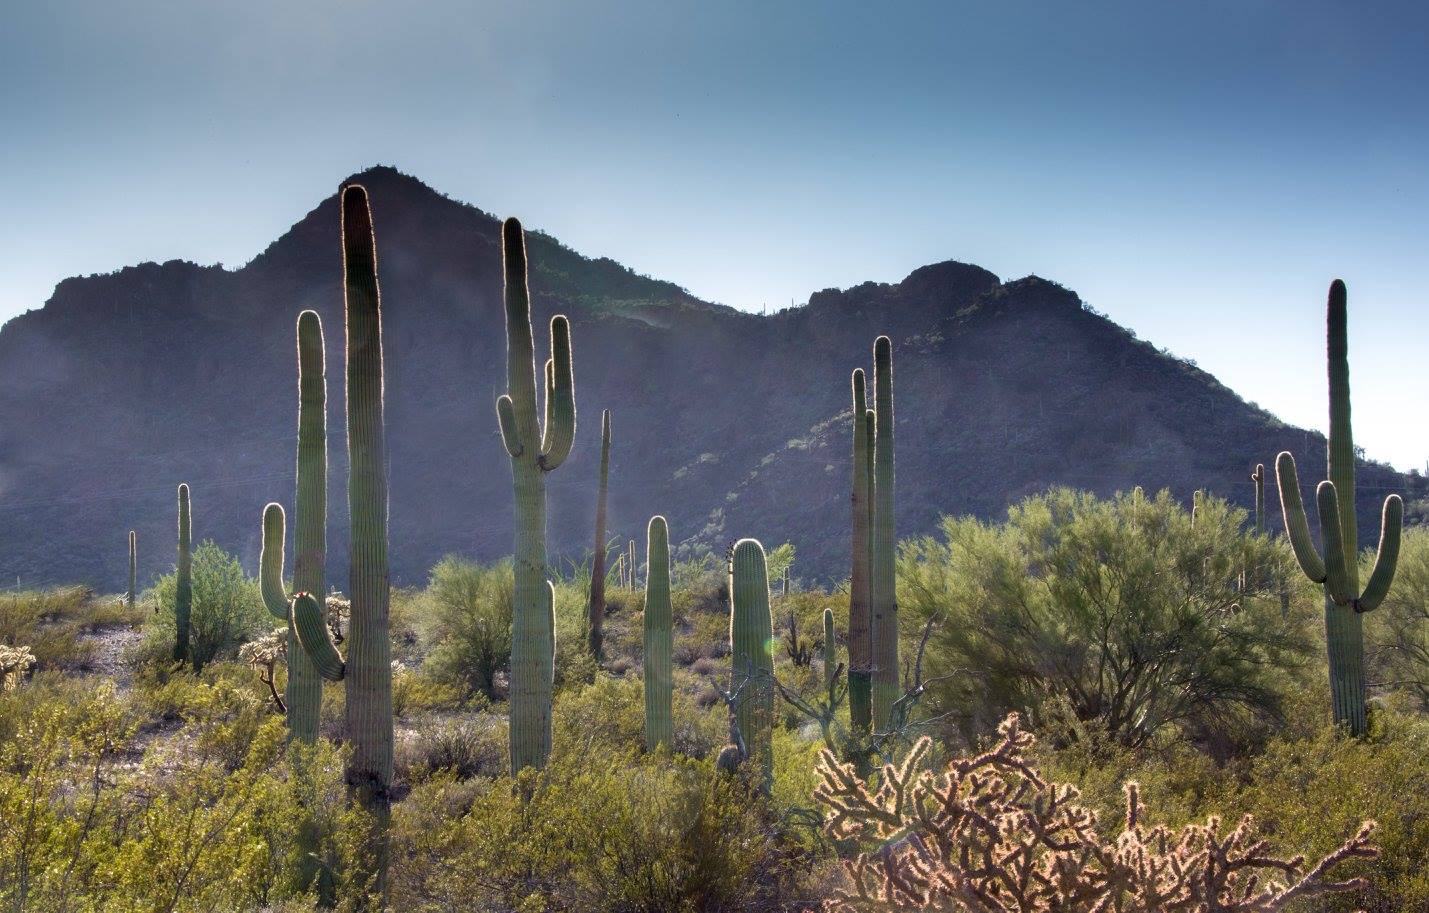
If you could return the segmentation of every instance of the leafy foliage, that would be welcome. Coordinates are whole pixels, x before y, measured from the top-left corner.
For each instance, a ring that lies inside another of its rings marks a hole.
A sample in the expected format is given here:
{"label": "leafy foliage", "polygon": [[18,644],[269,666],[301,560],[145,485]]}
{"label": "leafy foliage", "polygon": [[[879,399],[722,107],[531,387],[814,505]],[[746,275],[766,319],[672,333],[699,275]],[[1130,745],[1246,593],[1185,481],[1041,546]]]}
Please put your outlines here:
{"label": "leafy foliage", "polygon": [[[257,582],[246,576],[237,558],[224,551],[208,539],[193,549],[193,598],[190,634],[190,649],[195,665],[203,666],[219,658],[235,656],[239,647],[270,627],[272,619],[264,607]],[[166,656],[171,647],[174,627],[175,574],[169,573],[157,581],[149,598],[157,605],[157,612],[150,619],[146,633],[146,650],[154,658]]]}

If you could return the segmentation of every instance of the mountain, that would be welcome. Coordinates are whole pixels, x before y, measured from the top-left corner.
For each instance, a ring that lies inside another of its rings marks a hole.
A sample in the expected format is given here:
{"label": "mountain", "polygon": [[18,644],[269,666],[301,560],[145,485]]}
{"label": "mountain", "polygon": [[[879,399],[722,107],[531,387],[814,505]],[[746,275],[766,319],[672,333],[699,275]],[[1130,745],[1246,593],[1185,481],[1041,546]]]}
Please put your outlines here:
{"label": "mountain", "polygon": [[[538,352],[545,352],[545,324],[554,312],[572,317],[579,421],[574,454],[550,479],[549,531],[554,554],[577,558],[590,548],[601,409],[613,410],[611,535],[643,541],[647,517],[662,512],[687,553],[747,536],[797,543],[799,576],[831,580],[847,574],[851,368],[870,364],[872,339],[885,332],[894,340],[899,535],[928,532],[945,512],[999,517],[1011,501],[1057,483],[1108,493],[1138,484],[1187,497],[1200,486],[1247,504],[1250,467],[1292,448],[1306,480],[1323,479],[1324,440],[1246,403],[1208,374],[1148,344],[1084,306],[1073,292],[1035,276],[1007,282],[978,267],[951,261],[922,267],[901,281],[817,292],[805,306],[764,317],[701,301],[672,284],[639,276],[611,260],[582,256],[534,232],[529,239]],[[15,318],[0,329],[0,579],[28,585],[81,581],[116,589],[127,575],[126,533],[139,531],[141,581],[172,568],[175,537],[175,487],[186,480],[193,490],[195,536],[214,539],[255,567],[264,503],[292,503],[296,415],[295,318],[304,307],[320,312],[327,333],[330,447],[329,581],[347,584],[342,305],[337,198],[327,198],[254,260],[236,271],[175,261],[62,281],[44,307]],[[353,176],[369,188],[376,227],[384,311],[393,575],[398,584],[420,583],[439,556],[454,551],[492,560],[512,550],[512,493],[493,403],[506,384],[498,219],[442,195],[389,167]],[[1359,512],[1371,524],[1384,491],[1402,480],[1387,467],[1365,463]]]}

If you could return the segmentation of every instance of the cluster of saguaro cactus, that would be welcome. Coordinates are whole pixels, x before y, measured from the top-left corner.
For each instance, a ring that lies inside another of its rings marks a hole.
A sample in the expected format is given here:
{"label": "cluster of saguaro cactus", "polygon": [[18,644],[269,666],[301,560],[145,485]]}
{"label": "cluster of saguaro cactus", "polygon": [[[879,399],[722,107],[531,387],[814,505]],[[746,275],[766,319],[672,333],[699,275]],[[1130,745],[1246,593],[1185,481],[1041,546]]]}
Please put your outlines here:
{"label": "cluster of saguaro cactus", "polygon": [[645,738],[647,750],[653,750],[662,743],[669,749],[673,747],[672,695],[673,691],[672,655],[673,651],[673,628],[670,592],[670,569],[667,521],[661,516],[655,516],[648,523],[646,594],[643,625],[644,637],[644,670]]}
{"label": "cluster of saguaro cactus", "polygon": [[[300,313],[297,324],[298,350],[299,404],[296,489],[295,555],[293,585],[297,592],[321,594],[324,590],[327,462],[326,435],[326,393],[324,339],[320,316],[309,309]],[[306,742],[314,741],[318,733],[323,680],[304,650],[299,649],[291,618],[292,597],[284,587],[285,513],[278,503],[270,503],[264,510],[260,578],[263,599],[271,614],[288,624],[286,703],[291,737]]]}
{"label": "cluster of saguaro cactus", "polygon": [[767,790],[772,783],[773,768],[772,735],[775,707],[775,687],[773,675],[773,639],[769,584],[765,552],[759,541],[744,538],[735,544],[730,562],[729,588],[731,603],[730,639],[732,662],[731,692],[735,705],[735,720],[747,751],[748,760],[758,765],[763,787]]}
{"label": "cluster of saguaro cactus", "polygon": [[496,401],[501,432],[512,465],[516,513],[514,611],[510,695],[510,757],[512,774],[525,767],[543,768],[551,750],[551,712],[554,684],[554,593],[546,574],[546,474],[558,468],[569,454],[574,438],[576,418],[569,321],[563,316],[553,317],[550,324],[551,358],[545,362],[544,428],[537,410],[536,374],[524,235],[519,221],[509,217],[502,226],[508,359],[508,391]]}
{"label": "cluster of saguaro cactus", "polygon": [[176,662],[183,662],[191,657],[190,636],[192,601],[192,557],[191,510],[189,486],[185,483],[178,486],[178,538],[176,574],[175,615],[176,634],[173,657]]}
{"label": "cluster of saguaro cactus", "polygon": [[[346,683],[345,722],[352,749],[345,774],[349,790],[375,819],[370,853],[375,891],[385,893],[393,761],[393,719],[391,649],[389,630],[390,606],[381,311],[372,220],[366,190],[359,185],[347,185],[341,195],[346,323],[346,392],[349,474],[351,616],[345,661],[331,642],[325,609],[311,593],[299,592],[291,602],[292,624],[309,659],[322,677]],[[300,524],[309,519],[300,505]]]}
{"label": "cluster of saguaro cactus", "polygon": [[137,536],[135,531],[131,530],[128,535],[129,568],[128,581],[128,587],[126,595],[126,604],[128,608],[133,609],[136,601],[137,577]]}
{"label": "cluster of saguaro cactus", "polygon": [[587,608],[587,644],[592,657],[598,662],[603,658],[603,630],[605,610],[606,543],[606,530],[608,482],[611,440],[611,415],[609,409],[602,412],[602,440],[596,511],[595,535],[589,598]]}
{"label": "cluster of saguaro cactus", "polygon": [[1318,485],[1316,495],[1324,557],[1315,549],[1301,496],[1294,458],[1288,451],[1279,454],[1276,461],[1277,479],[1287,534],[1300,567],[1311,580],[1324,586],[1328,654],[1334,719],[1358,737],[1367,730],[1362,613],[1376,609],[1388,591],[1396,570],[1402,522],[1402,499],[1393,493],[1383,503],[1379,548],[1372,571],[1363,589],[1359,586],[1355,480],[1355,451],[1352,432],[1347,342],[1347,295],[1344,283],[1337,279],[1330,287],[1327,305],[1327,348],[1330,426],[1328,441],[1328,479]]}
{"label": "cluster of saguaro cactus", "polygon": [[864,371],[860,367],[852,373],[853,458],[852,469],[852,552],[848,633],[849,667],[849,695],[851,724],[856,730],[868,732],[872,723],[871,684],[872,651],[871,640],[870,569],[871,556],[870,529],[872,516],[873,464],[875,414],[867,408]]}

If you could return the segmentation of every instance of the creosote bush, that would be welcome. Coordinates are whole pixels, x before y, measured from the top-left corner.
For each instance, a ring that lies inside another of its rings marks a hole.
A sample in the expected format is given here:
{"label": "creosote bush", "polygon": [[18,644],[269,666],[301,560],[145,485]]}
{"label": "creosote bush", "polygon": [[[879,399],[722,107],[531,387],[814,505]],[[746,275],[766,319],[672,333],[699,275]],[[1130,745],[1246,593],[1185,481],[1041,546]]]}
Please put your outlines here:
{"label": "creosote bush", "polygon": [[445,556],[432,570],[426,593],[431,607],[426,635],[433,645],[426,662],[427,670],[438,680],[458,685],[466,695],[481,694],[490,699],[497,698],[496,673],[509,671],[513,611],[514,579],[510,561],[485,567],[457,556]]}
{"label": "creosote bush", "polygon": [[[235,657],[240,645],[271,629],[272,618],[264,607],[257,582],[246,576],[238,560],[207,539],[192,551],[192,603],[190,623],[190,654],[194,663],[202,667],[216,659]],[[172,651],[176,578],[172,573],[159,578],[147,600],[155,602],[159,610],[147,620],[144,654],[152,662],[167,661]]]}

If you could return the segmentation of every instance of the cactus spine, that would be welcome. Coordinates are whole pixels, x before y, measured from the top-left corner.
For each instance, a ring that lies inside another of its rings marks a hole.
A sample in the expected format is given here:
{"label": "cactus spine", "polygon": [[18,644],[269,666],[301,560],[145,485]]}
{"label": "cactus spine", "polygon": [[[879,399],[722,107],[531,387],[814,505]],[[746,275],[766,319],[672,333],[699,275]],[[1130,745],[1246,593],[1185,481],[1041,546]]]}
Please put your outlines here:
{"label": "cactus spine", "polygon": [[[190,632],[192,601],[191,512],[189,485],[181,483],[178,488],[178,547],[177,552],[175,611],[176,637],[173,658],[179,663],[191,658]],[[195,661],[195,672],[199,671],[199,663]]]}
{"label": "cactus spine", "polygon": [[823,618],[824,638],[823,651],[825,682],[826,690],[832,689],[837,671],[836,658],[837,651],[833,610],[825,607]]}
{"label": "cactus spine", "polygon": [[589,598],[587,610],[587,634],[588,648],[593,658],[598,662],[603,658],[603,626],[605,611],[606,554],[607,550],[606,533],[608,481],[611,440],[611,417],[609,409],[602,412],[602,440],[596,512],[595,537]]}
{"label": "cactus spine", "polygon": [[[324,339],[319,314],[308,309],[299,315],[297,326],[299,379],[299,400],[294,585],[296,592],[323,594],[324,588],[327,453],[326,446],[326,396]],[[263,545],[260,561],[260,583],[266,606],[273,615],[289,624],[287,657],[288,675],[285,695],[291,736],[303,742],[313,742],[318,734],[322,689],[321,676],[300,644],[291,616],[292,597],[283,587],[285,517],[282,507],[275,503],[265,507]]]}
{"label": "cactus spine", "polygon": [[870,587],[872,648],[872,705],[874,726],[881,730],[889,725],[892,707],[899,695],[898,636],[899,632],[895,570],[894,475],[894,423],[891,354],[891,340],[886,336],[879,336],[874,345],[875,436],[873,459],[874,478],[873,493],[873,514],[870,533],[871,551]]}
{"label": "cactus spine", "polygon": [[126,597],[126,604],[129,609],[133,609],[136,601],[137,583],[137,539],[136,532],[131,530],[128,535],[128,551],[129,563],[128,586]]}
{"label": "cactus spine", "polygon": [[853,460],[852,483],[852,552],[848,633],[850,719],[854,729],[866,732],[871,728],[871,670],[870,547],[871,498],[873,483],[873,431],[872,413],[867,409],[864,370],[854,369],[852,376]]}
{"label": "cactus spine", "polygon": [[545,429],[537,413],[536,376],[524,237],[519,221],[509,217],[502,228],[508,358],[508,392],[497,400],[501,434],[512,464],[516,514],[515,579],[510,708],[510,758],[512,775],[525,767],[543,768],[550,753],[554,666],[553,594],[546,576],[546,501],[545,474],[558,468],[570,452],[575,430],[575,408],[569,323],[564,316],[555,316],[550,323],[551,357],[545,364]]}
{"label": "cactus spine", "polygon": [[766,792],[771,787],[773,770],[772,734],[775,706],[775,693],[773,679],[773,639],[766,557],[761,544],[755,539],[742,539],[734,546],[730,569],[732,678],[731,693],[737,697],[735,718],[751,761],[758,764],[763,788]]}
{"label": "cactus spine", "polygon": [[661,742],[669,749],[673,748],[672,691],[672,665],[673,637],[669,565],[668,526],[664,516],[654,516],[648,524],[646,595],[644,615],[644,666],[645,740],[647,750],[654,751]]}
{"label": "cactus spine", "polygon": [[1264,464],[1258,463],[1250,477],[1254,486],[1254,532],[1259,534],[1264,532],[1265,496],[1264,491],[1265,469]]}
{"label": "cactus spine", "polygon": [[1324,584],[1328,655],[1334,718],[1358,737],[1367,730],[1362,613],[1376,609],[1389,589],[1396,570],[1402,520],[1402,499],[1393,493],[1384,500],[1378,553],[1369,579],[1362,592],[1359,588],[1357,530],[1355,511],[1355,454],[1352,434],[1347,343],[1347,296],[1344,283],[1335,279],[1330,288],[1327,305],[1327,353],[1331,428],[1328,440],[1328,479],[1319,484],[1316,493],[1324,555],[1322,560],[1311,538],[1293,457],[1288,451],[1279,454],[1276,461],[1277,479],[1287,535],[1301,569],[1314,582]]}

